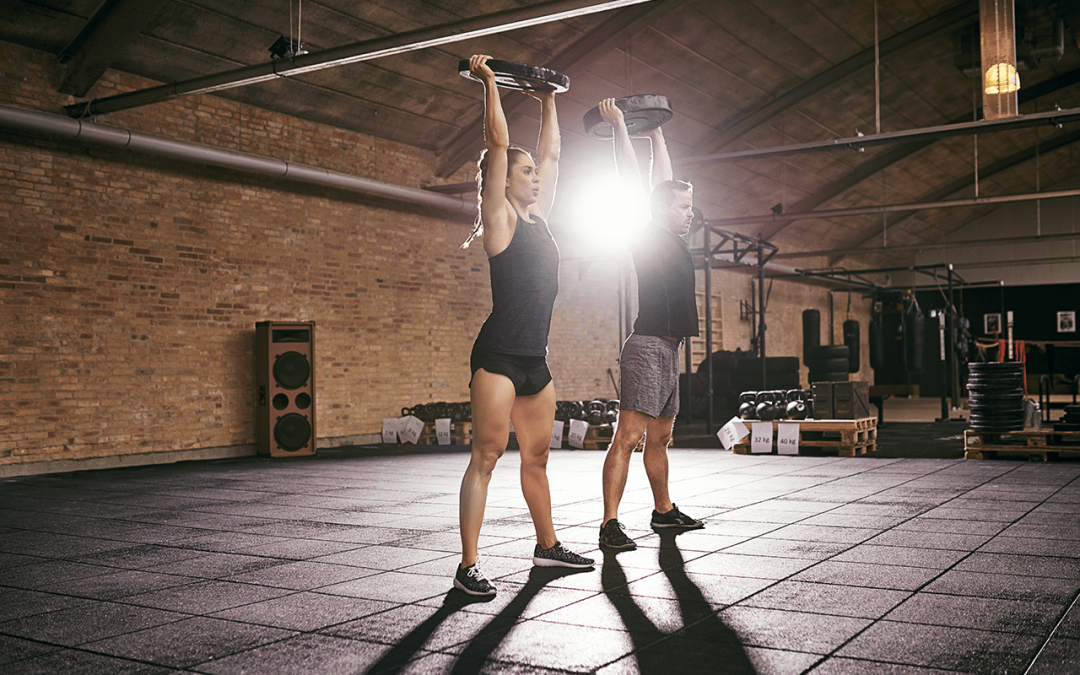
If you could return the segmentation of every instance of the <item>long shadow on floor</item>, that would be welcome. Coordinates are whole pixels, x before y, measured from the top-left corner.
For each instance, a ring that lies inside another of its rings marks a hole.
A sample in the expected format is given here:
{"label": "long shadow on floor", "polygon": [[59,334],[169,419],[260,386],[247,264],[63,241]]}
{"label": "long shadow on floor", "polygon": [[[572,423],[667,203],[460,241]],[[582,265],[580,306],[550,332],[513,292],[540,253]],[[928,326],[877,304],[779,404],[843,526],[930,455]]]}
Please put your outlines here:
{"label": "long shadow on floor", "polygon": [[604,549],[602,585],[607,596],[618,612],[634,644],[638,670],[641,675],[716,672],[734,675],[752,675],[756,672],[735,632],[725,625],[699,588],[685,572],[683,556],[675,541],[678,531],[660,530],[659,564],[674,592],[680,610],[683,629],[667,635],[647,616],[627,589],[627,579],[615,552]]}
{"label": "long shadow on floor", "polygon": [[[588,571],[574,569],[533,567],[526,582],[512,600],[479,631],[462,652],[451,672],[456,675],[477,673],[508,632],[520,619],[527,606],[547,584],[559,578]],[[365,672],[370,675],[392,675],[401,671],[419,653],[423,646],[443,622],[454,613],[471,604],[489,601],[493,598],[475,598],[455,589],[449,591],[439,609],[405,636],[378,661]]]}

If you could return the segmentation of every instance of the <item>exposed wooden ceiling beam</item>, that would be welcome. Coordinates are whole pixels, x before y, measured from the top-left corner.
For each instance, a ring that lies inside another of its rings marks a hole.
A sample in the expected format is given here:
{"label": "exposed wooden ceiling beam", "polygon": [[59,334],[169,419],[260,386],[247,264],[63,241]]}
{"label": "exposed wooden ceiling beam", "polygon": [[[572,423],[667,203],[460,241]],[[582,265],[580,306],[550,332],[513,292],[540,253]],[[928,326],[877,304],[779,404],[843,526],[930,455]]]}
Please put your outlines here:
{"label": "exposed wooden ceiling beam", "polygon": [[[648,28],[656,18],[683,4],[686,0],[660,0],[646,4],[628,7],[620,10],[543,66],[559,71],[564,71],[579,62],[591,60],[616,48],[628,38]],[[468,161],[475,159],[483,145],[483,113],[472,120],[439,151],[441,159],[435,174],[440,177],[450,176]],[[526,99],[514,96],[503,101],[503,108],[509,122],[516,117],[516,110]]]}
{"label": "exposed wooden ceiling beam", "polygon": [[58,55],[58,59],[65,67],[65,77],[58,88],[59,92],[79,97],[84,96],[89,90],[141,32],[160,12],[168,0],[106,0],[90,18],[79,33]]}

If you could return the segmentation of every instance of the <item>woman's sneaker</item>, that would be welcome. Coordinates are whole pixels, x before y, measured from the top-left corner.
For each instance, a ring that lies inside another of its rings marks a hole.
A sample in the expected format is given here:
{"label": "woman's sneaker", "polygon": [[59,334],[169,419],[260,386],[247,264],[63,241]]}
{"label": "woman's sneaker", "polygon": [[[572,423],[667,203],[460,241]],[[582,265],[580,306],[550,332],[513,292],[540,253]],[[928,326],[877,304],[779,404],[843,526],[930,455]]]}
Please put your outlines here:
{"label": "woman's sneaker", "polygon": [[633,539],[627,536],[621,523],[614,518],[607,521],[600,530],[599,543],[602,547],[619,550],[632,550],[636,549],[636,544]]}
{"label": "woman's sneaker", "polygon": [[479,570],[476,563],[465,568],[458,568],[455,576],[454,587],[470,595],[477,596],[494,596],[497,592],[496,587],[487,580]]}
{"label": "woman's sneaker", "polygon": [[533,561],[534,565],[544,567],[564,567],[582,569],[593,567],[595,560],[581,556],[568,550],[561,543],[557,542],[551,548],[543,549],[538,542],[535,547]]}
{"label": "woman's sneaker", "polygon": [[663,514],[659,513],[655,510],[652,511],[651,526],[655,528],[668,528],[699,529],[704,527],[704,523],[700,520],[696,520],[680,512],[678,508],[673,504],[672,510]]}

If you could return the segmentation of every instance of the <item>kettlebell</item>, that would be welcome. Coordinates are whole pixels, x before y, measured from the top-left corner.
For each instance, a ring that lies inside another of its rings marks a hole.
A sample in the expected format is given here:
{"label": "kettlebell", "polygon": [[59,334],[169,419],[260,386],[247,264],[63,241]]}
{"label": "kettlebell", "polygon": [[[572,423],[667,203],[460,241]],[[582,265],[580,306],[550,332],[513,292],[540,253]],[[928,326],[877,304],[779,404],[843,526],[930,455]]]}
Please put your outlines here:
{"label": "kettlebell", "polygon": [[739,394],[738,401],[740,404],[750,402],[756,402],[757,391],[745,391]]}
{"label": "kettlebell", "polygon": [[745,401],[740,404],[739,409],[739,417],[744,420],[752,420],[757,419],[756,404],[752,401]]}
{"label": "kettlebell", "polygon": [[789,401],[786,405],[786,415],[788,419],[797,420],[805,420],[808,412],[806,403],[799,399]]}

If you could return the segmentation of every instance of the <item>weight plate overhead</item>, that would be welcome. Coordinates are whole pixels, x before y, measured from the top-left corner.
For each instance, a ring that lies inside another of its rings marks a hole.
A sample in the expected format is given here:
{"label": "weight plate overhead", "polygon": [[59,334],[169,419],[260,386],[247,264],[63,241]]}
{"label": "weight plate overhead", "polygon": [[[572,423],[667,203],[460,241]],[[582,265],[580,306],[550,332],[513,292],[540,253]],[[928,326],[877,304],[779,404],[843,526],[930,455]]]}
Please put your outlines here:
{"label": "weight plate overhead", "polygon": [[[548,68],[515,62],[490,59],[486,62],[495,75],[496,83],[499,87],[526,91],[553,91],[558,94],[567,91],[570,85],[569,77]],[[459,72],[461,76],[478,81],[481,81],[470,72],[468,59],[461,59],[459,63]]]}
{"label": "weight plate overhead", "polygon": [[[640,94],[616,99],[615,104],[623,113],[628,132],[632,136],[650,131],[661,126],[671,119],[673,115],[668,98],[662,95]],[[582,118],[586,134],[594,139],[607,140],[613,137],[612,127],[603,120],[598,105],[588,111]]]}

